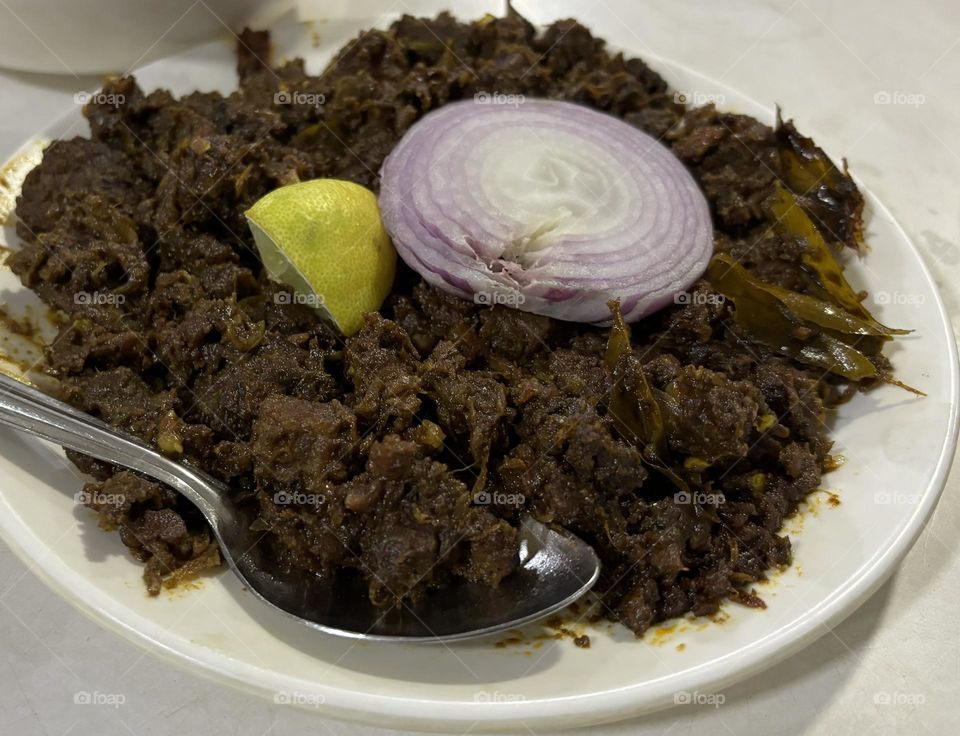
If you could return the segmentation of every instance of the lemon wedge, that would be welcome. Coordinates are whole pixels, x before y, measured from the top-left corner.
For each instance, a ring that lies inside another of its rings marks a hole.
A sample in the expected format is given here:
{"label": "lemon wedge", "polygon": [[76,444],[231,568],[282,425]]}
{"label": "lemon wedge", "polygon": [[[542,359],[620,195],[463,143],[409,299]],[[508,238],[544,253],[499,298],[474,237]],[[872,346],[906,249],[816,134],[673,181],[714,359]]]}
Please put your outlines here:
{"label": "lemon wedge", "polygon": [[263,263],[270,277],[292,289],[298,302],[311,306],[346,336],[354,334],[361,328],[364,314],[378,310],[391,288],[396,268],[396,252],[382,223],[376,197],[371,191],[355,183],[333,179],[320,179],[284,186],[262,197],[245,214]]}

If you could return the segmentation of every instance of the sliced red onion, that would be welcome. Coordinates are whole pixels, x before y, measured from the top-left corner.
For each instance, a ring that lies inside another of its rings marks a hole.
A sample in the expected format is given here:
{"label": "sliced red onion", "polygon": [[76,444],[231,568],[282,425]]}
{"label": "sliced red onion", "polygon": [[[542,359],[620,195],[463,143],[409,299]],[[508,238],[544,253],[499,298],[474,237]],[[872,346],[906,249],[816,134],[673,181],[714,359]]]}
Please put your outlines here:
{"label": "sliced red onion", "polygon": [[565,320],[600,324],[609,322],[608,300],[619,298],[624,319],[634,321],[669,304],[704,272],[712,252],[713,233],[708,204],[691,175],[666,146],[620,119],[571,103],[548,100],[527,100],[508,105],[462,101],[443,106],[414,124],[382,164],[380,206],[384,223],[401,258],[435,287],[481,303],[500,303]]}

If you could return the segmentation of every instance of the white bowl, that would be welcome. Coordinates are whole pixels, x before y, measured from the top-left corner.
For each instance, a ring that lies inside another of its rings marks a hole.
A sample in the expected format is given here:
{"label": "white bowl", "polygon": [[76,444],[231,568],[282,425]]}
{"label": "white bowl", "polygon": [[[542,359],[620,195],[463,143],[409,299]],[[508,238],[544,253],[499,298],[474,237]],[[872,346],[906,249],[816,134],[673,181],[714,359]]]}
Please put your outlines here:
{"label": "white bowl", "polygon": [[[872,248],[865,262],[849,266],[853,285],[890,297],[873,308],[882,322],[914,329],[891,350],[899,379],[929,393],[924,399],[890,386],[857,397],[838,412],[833,433],[845,464],[824,480],[842,501],[807,517],[801,531],[792,530],[796,564],[761,590],[769,606],[762,611],[727,605],[723,624],[683,621],[669,634],[650,634],[641,641],[613,624],[586,625],[593,646],[580,650],[565,640],[496,649],[490,640],[444,646],[363,644],[320,635],[264,608],[226,572],[204,579],[200,589],[148,599],[140,581],[140,567],[130,560],[116,536],[99,531],[90,513],[72,501],[83,480],[56,449],[5,430],[0,433],[0,535],[45,581],[83,611],[129,639],[194,670],[280,701],[319,708],[330,714],[393,727],[460,730],[479,721],[483,730],[555,728],[617,719],[682,702],[708,699],[720,688],[776,662],[825,632],[864,601],[894,569],[928,520],[945,480],[957,438],[958,367],[952,331],[930,276],[910,242],[885,207],[868,193],[868,240]],[[227,90],[234,84],[232,47],[213,43],[145,67],[138,76],[145,89],[163,85],[179,94],[198,88]],[[329,23],[319,49],[309,28],[291,28],[275,34],[276,49],[285,56],[303,55],[314,72],[358,30],[357,25]],[[648,59],[676,88],[724,94],[725,106],[771,121],[771,111],[703,76],[661,60]],[[1,273],[0,284],[11,298],[29,299],[9,273]],[[76,122],[76,109],[45,133],[51,137]]]}
{"label": "white bowl", "polygon": [[0,9],[0,67],[25,71],[67,75],[123,73],[145,62],[219,36],[228,37],[248,23],[262,23],[268,19],[277,17],[291,4],[291,0],[201,0],[74,0],[59,2],[55,0],[4,0]]}

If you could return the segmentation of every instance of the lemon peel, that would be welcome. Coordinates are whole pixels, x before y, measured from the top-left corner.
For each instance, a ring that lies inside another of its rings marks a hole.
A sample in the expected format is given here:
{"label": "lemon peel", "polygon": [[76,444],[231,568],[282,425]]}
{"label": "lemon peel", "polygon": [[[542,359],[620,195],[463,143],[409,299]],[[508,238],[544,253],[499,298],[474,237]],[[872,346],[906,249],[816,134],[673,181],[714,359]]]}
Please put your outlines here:
{"label": "lemon peel", "polygon": [[396,252],[382,223],[376,196],[363,186],[347,181],[332,179],[317,179],[281,187],[262,197],[245,214],[263,263],[270,277],[294,289],[298,302],[309,305],[347,337],[361,329],[364,314],[378,310],[391,288],[396,268]]}

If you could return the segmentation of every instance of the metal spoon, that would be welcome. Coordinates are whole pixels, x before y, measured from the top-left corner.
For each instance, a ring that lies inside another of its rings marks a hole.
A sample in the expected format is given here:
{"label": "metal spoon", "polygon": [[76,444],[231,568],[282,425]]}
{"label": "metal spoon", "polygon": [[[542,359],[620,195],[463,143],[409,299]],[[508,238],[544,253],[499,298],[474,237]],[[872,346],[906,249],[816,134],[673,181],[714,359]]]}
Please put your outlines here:
{"label": "metal spoon", "polygon": [[357,574],[340,574],[332,581],[305,572],[282,574],[272,568],[260,543],[266,533],[250,529],[256,512],[233,504],[224,484],[194,467],[172,461],[138,440],[13,378],[0,374],[0,422],[79,452],[138,471],[173,488],[193,503],[207,519],[219,544],[222,555],[238,577],[262,601],[313,628],[333,635],[370,640],[409,642],[437,642],[473,638],[529,623],[560,610],[587,592],[599,576],[599,562],[593,548],[572,535],[557,533],[528,516],[521,521],[519,567],[495,588],[459,580],[414,602],[404,601],[382,608],[370,603],[365,582]]}

